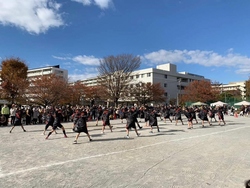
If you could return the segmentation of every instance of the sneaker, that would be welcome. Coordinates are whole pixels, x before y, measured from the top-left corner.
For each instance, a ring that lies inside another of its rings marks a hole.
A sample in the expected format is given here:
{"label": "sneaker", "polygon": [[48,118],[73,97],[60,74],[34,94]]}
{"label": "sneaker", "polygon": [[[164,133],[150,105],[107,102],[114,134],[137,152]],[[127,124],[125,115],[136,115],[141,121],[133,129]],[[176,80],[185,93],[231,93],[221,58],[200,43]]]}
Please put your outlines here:
{"label": "sneaker", "polygon": [[153,133],[153,131],[148,132],[151,133]]}
{"label": "sneaker", "polygon": [[102,134],[104,134],[103,130],[101,133]]}
{"label": "sneaker", "polygon": [[141,125],[139,128],[140,129],[142,129]]}
{"label": "sneaker", "polygon": [[25,132],[26,132],[26,130],[22,130]]}
{"label": "sneaker", "polygon": [[159,132],[160,132],[159,128],[158,131]]}
{"label": "sneaker", "polygon": [[48,139],[48,135],[45,139],[47,140]]}
{"label": "sneaker", "polygon": [[89,141],[93,141],[94,140],[90,138]]}
{"label": "sneaker", "polygon": [[11,133],[11,131],[8,132]]}
{"label": "sneaker", "polygon": [[77,144],[77,140],[74,140],[73,144]]}
{"label": "sneaker", "polygon": [[64,135],[64,138],[68,138],[68,136],[66,135]]}
{"label": "sneaker", "polygon": [[126,138],[130,138],[128,134],[126,137]]}
{"label": "sneaker", "polygon": [[140,133],[138,133],[137,135],[139,138],[140,134]]}

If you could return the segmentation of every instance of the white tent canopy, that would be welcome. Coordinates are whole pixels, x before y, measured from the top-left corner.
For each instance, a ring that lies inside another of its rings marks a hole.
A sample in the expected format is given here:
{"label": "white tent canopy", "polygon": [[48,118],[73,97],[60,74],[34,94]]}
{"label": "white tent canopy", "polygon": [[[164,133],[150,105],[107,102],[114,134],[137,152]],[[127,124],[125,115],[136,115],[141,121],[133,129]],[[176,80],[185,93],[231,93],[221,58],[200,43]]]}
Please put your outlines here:
{"label": "white tent canopy", "polygon": [[236,103],[233,105],[239,106],[243,105],[246,106],[250,105],[250,102],[246,101],[242,101],[237,103]]}
{"label": "white tent canopy", "polygon": [[221,106],[226,105],[228,104],[221,101],[216,101],[218,102],[211,103],[210,106]]}
{"label": "white tent canopy", "polygon": [[199,102],[192,103],[191,106],[200,106],[207,105],[207,104],[199,101]]}

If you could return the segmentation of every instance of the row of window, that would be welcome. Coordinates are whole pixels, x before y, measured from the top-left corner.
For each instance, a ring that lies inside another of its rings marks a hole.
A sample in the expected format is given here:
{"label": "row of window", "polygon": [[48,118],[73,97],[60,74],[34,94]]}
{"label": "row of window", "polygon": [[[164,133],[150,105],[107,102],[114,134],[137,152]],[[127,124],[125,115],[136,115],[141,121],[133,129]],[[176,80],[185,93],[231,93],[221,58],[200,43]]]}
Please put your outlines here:
{"label": "row of window", "polygon": [[[130,79],[138,78],[142,77],[140,78],[144,78],[144,76],[146,74],[141,74],[141,75],[130,76]],[[147,77],[151,77],[151,73],[147,73],[146,75]]]}

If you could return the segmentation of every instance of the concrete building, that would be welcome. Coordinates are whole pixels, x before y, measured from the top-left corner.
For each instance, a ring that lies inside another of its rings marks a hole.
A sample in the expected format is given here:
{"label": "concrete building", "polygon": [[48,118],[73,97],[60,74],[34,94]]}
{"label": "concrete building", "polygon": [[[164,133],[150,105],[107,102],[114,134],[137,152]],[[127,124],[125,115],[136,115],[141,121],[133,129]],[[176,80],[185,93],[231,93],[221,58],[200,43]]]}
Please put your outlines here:
{"label": "concrete building", "polygon": [[[167,101],[168,103],[170,99],[177,99],[177,105],[178,103],[178,98],[179,94],[182,94],[185,87],[186,86],[191,82],[197,80],[209,80],[200,75],[198,75],[186,72],[177,72],[177,67],[175,64],[167,63],[168,64],[157,65],[156,68],[148,68],[139,70],[132,72],[130,79],[131,79],[131,85],[141,83],[152,83],[150,84],[160,83],[161,85],[165,90],[165,95],[167,99],[166,103]],[[81,83],[91,86],[98,84],[96,78],[92,78],[93,79],[82,80]]]}
{"label": "concrete building", "polygon": [[246,81],[243,81],[239,82],[231,82],[228,84],[223,84],[219,86],[216,86],[220,88],[221,92],[230,91],[235,91],[239,90],[241,93],[242,100],[245,100],[246,98]]}
{"label": "concrete building", "polygon": [[28,70],[28,74],[27,75],[28,79],[30,79],[41,76],[55,74],[57,76],[64,78],[66,80],[68,80],[68,70],[62,69],[61,70],[60,65],[54,65],[56,66],[51,66],[43,67],[39,68],[31,69]]}
{"label": "concrete building", "polygon": [[190,73],[186,72],[177,72],[177,67],[175,64],[167,63],[168,64],[157,65],[156,68],[149,68],[136,71],[134,71],[132,75],[133,77],[134,82],[141,82],[148,83],[148,82],[153,84],[158,83],[162,84],[161,85],[165,90],[165,96],[167,97],[167,101],[168,103],[170,99],[177,99],[177,104],[179,103],[178,98],[179,94],[182,94],[185,87],[191,82],[197,80],[209,80],[200,75]]}

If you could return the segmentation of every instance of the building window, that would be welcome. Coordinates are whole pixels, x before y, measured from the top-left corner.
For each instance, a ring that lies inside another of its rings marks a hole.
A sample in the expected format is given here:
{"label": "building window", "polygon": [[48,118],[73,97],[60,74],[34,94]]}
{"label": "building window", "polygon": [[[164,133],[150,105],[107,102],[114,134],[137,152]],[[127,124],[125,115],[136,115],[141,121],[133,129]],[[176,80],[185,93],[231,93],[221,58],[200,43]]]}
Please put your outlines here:
{"label": "building window", "polygon": [[151,73],[147,73],[147,77],[150,77],[151,75]]}
{"label": "building window", "polygon": [[142,74],[141,77],[142,79],[144,76],[144,74]]}
{"label": "building window", "polygon": [[168,76],[166,75],[163,76],[167,79]]}
{"label": "building window", "polygon": [[139,78],[139,75],[136,75],[136,78]]}
{"label": "building window", "polygon": [[164,87],[167,87],[167,83],[164,83]]}
{"label": "building window", "polygon": [[131,81],[133,78],[133,76],[130,76]]}

